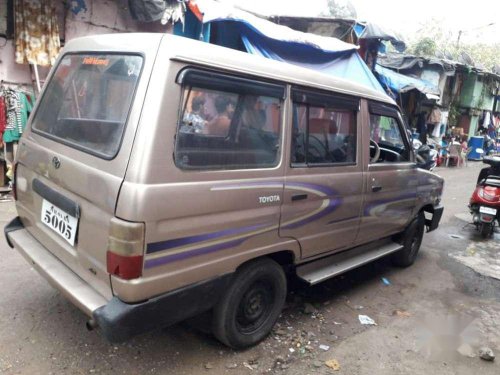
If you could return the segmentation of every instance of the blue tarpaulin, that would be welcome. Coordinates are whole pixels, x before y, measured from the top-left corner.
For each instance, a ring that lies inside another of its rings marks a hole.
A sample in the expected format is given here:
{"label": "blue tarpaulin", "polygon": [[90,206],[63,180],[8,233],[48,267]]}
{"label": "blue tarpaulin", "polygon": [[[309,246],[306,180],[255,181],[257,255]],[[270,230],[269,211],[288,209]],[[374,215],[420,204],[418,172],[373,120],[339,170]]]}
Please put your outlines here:
{"label": "blue tarpaulin", "polygon": [[357,52],[358,47],[335,38],[306,33],[294,30],[285,26],[279,25],[249,13],[221,3],[208,0],[196,0],[197,5],[203,14],[203,23],[210,26],[210,42],[222,46],[239,50],[273,59],[298,65],[351,81],[385,93],[381,85]]}
{"label": "blue tarpaulin", "polygon": [[[242,49],[249,53],[280,61],[286,62],[322,72],[340,78],[346,79],[385,93],[385,91],[357,52],[357,47],[333,38],[324,39],[332,39],[331,43],[322,45],[323,49],[314,43],[309,43],[305,40],[297,41],[290,37],[286,40],[270,37],[268,28],[266,35],[245,20],[227,19],[218,19],[210,22],[213,28],[218,31],[212,41],[216,44],[235,49]],[[272,26],[283,27],[278,25]]]}
{"label": "blue tarpaulin", "polygon": [[432,83],[421,79],[400,74],[390,69],[381,66],[377,64],[375,70],[382,85],[390,89],[394,93],[403,93],[415,89],[430,97],[436,98],[435,96],[439,97],[440,93],[439,88]]}

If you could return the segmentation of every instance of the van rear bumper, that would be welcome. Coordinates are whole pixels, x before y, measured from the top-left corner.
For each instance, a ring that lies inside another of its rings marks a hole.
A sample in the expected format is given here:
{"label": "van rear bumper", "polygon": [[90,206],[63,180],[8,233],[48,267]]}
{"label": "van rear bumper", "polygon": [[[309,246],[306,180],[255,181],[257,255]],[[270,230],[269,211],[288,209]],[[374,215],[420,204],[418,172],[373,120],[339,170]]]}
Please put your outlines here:
{"label": "van rear bumper", "polygon": [[106,338],[112,342],[122,342],[138,334],[174,324],[199,314],[212,308],[231,279],[232,273],[209,280],[187,286],[137,304],[128,304],[114,296],[109,303],[99,308],[93,312],[94,319]]}
{"label": "van rear bumper", "polygon": [[109,301],[78,276],[53,255],[26,230],[17,216],[4,229],[5,236],[10,247],[16,248],[37,271],[75,305],[87,315],[92,318],[107,339],[112,342],[122,342],[138,334],[174,324],[208,310],[214,306],[222,292],[230,281],[232,274],[228,274],[181,288],[143,302],[132,304],[121,301],[118,297],[114,297]]}
{"label": "van rear bumper", "polygon": [[16,248],[30,264],[53,286],[59,290],[68,299],[87,315],[92,317],[92,312],[108,302],[105,297],[100,294],[53,255],[26,230],[17,216],[4,229],[5,236],[10,247]]}

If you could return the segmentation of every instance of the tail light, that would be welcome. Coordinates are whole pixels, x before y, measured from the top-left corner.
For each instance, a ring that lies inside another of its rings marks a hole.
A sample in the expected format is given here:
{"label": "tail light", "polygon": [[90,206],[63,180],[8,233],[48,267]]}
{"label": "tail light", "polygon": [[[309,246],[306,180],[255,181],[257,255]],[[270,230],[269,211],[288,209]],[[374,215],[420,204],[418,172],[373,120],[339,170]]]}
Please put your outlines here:
{"label": "tail light", "polygon": [[488,214],[481,213],[480,216],[481,223],[482,222],[490,223],[493,222],[494,218],[495,217]]}
{"label": "tail light", "polygon": [[490,192],[494,194],[492,194],[488,191],[487,190],[488,187],[484,187],[486,188],[482,188],[478,191],[478,195],[482,198],[489,201],[493,202],[499,200],[499,199],[495,194],[495,193],[497,189],[495,188],[491,189],[494,190]]}
{"label": "tail light", "polygon": [[128,280],[137,278],[142,276],[145,229],[144,223],[129,222],[116,218],[111,219],[107,250],[107,269],[108,273],[123,279]]}
{"label": "tail light", "polygon": [[19,163],[15,162],[13,164],[13,174],[12,187],[12,191],[14,199],[15,200],[17,200],[17,168],[18,164]]}

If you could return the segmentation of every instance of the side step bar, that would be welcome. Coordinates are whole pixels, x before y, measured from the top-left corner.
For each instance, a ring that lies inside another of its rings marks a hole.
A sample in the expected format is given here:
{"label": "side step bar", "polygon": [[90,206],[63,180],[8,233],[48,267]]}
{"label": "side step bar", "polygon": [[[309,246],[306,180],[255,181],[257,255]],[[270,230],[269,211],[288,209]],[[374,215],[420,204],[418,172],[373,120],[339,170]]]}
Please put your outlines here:
{"label": "side step bar", "polygon": [[352,249],[301,265],[297,266],[297,273],[298,277],[310,284],[314,285],[333,277],[370,262],[402,249],[403,245],[392,242],[386,242],[367,245]]}

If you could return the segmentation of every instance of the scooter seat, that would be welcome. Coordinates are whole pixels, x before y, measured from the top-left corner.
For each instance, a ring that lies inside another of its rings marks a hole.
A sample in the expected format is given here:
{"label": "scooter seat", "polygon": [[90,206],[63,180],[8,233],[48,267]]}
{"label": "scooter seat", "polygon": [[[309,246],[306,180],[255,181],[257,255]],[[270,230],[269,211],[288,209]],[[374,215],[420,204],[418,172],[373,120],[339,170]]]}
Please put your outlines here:
{"label": "scooter seat", "polygon": [[488,178],[484,181],[484,185],[487,186],[489,186],[500,187],[500,176],[488,176]]}

